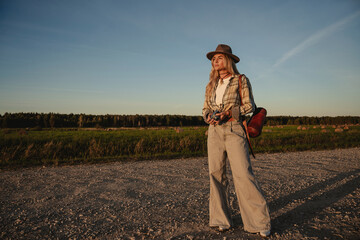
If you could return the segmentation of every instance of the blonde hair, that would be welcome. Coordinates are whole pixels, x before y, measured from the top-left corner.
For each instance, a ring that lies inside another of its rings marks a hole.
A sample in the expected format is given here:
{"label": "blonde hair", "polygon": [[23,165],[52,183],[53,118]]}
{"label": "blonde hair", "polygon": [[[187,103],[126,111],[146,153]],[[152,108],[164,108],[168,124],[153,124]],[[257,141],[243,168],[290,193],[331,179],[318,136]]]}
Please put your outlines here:
{"label": "blonde hair", "polygon": [[[214,69],[212,65],[212,67],[210,73],[209,82],[206,87],[206,95],[209,99],[211,97],[212,91],[215,85],[219,79],[219,72]],[[225,68],[229,73],[233,75],[235,74],[239,74],[239,71],[238,71],[234,61],[228,56],[226,54],[222,54],[224,57],[225,61],[224,66]]]}

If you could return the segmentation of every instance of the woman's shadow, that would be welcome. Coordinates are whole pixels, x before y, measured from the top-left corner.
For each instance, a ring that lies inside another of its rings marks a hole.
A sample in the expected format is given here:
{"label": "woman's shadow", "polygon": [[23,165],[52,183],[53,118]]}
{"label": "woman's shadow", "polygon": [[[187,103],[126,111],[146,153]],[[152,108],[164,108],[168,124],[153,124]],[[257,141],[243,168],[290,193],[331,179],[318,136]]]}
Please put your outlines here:
{"label": "woman's shadow", "polygon": [[[352,171],[340,173],[334,177],[322,182],[313,185],[277,199],[269,203],[270,212],[274,212],[285,207],[290,202],[296,199],[305,199],[304,203],[287,212],[286,212],[272,220],[272,231],[280,234],[295,225],[302,226],[301,229],[302,233],[308,237],[319,237],[338,238],[338,236],[334,236],[332,232],[326,232],[304,226],[306,222],[318,216],[326,208],[330,206],[355,190],[360,186],[360,176],[357,176],[360,171],[360,168]],[[342,181],[347,178],[351,178],[352,179],[343,184],[338,185],[338,186],[327,191],[323,191],[328,187]],[[317,195],[310,198],[311,194],[321,193]]]}

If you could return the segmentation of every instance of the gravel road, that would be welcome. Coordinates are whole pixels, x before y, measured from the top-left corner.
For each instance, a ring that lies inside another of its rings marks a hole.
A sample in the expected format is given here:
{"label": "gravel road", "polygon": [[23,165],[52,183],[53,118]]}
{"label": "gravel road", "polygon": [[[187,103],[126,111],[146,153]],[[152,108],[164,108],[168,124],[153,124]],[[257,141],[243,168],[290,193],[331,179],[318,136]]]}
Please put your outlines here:
{"label": "gravel road", "polygon": [[[208,208],[209,186],[207,158],[150,161],[54,167],[42,167],[0,171],[0,239],[260,239],[260,235],[244,232],[234,190],[232,184],[230,190],[230,199],[235,226],[229,231],[222,233],[208,227]],[[254,172],[268,200],[272,220],[273,232],[269,239],[360,239],[360,148],[324,151],[265,154],[259,154],[252,161]]]}

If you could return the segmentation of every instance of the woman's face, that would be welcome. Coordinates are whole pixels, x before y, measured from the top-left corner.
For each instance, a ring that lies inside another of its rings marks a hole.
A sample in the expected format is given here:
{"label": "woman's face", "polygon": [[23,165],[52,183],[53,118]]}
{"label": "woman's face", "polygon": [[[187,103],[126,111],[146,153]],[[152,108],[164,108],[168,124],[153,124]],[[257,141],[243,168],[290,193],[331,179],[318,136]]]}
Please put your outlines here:
{"label": "woman's face", "polygon": [[213,68],[217,71],[224,70],[225,68],[225,56],[222,54],[218,54],[214,55],[211,61],[212,65]]}

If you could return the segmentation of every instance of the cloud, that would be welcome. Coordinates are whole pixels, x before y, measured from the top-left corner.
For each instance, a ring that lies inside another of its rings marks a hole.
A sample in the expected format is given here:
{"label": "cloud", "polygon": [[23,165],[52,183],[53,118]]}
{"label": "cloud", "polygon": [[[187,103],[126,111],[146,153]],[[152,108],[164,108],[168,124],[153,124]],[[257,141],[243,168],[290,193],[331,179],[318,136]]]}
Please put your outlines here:
{"label": "cloud", "polygon": [[286,53],[279,59],[278,59],[272,67],[273,68],[275,68],[279,66],[285,62],[292,57],[307,49],[308,48],[322,40],[324,38],[328,36],[341,29],[341,27],[352,21],[358,17],[360,16],[360,11],[358,11],[340,20],[335,23],[328,26],[320,30],[309,37]]}

